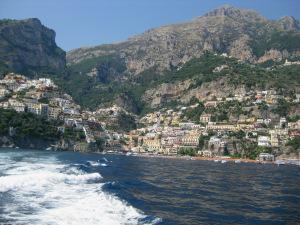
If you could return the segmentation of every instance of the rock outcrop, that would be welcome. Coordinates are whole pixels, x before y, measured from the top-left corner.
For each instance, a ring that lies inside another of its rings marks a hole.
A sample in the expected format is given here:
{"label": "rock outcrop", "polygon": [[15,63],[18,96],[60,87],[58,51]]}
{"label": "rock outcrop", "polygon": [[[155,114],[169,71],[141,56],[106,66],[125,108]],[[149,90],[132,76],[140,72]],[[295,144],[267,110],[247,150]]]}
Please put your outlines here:
{"label": "rock outcrop", "polygon": [[47,27],[43,26],[39,20],[34,18],[35,19],[17,20],[0,20],[0,70],[8,72],[19,72],[28,75],[34,75],[37,73],[48,73],[46,74],[60,73],[64,70],[66,65],[65,52],[56,45],[55,40],[55,32]]}
{"label": "rock outcrop", "polygon": [[[277,50],[273,49],[272,49],[268,51],[263,55],[263,56],[258,59],[258,63],[262,63],[270,60],[276,61],[280,61],[282,60],[284,55],[283,54],[283,53]],[[285,54],[288,54],[288,52],[285,52]]]}
{"label": "rock outcrop", "polygon": [[212,100],[216,98],[220,98],[227,97],[231,95],[238,95],[246,93],[246,88],[242,85],[235,87],[225,78],[223,78],[210,82],[204,83],[197,87],[191,87],[194,81],[190,79],[188,80],[171,83],[164,83],[154,88],[147,90],[144,94],[142,98],[143,101],[148,103],[151,108],[156,108],[169,102],[173,100],[186,104],[194,97],[202,101],[208,100]]}
{"label": "rock outcrop", "polygon": [[297,21],[294,17],[290,16],[286,16],[282,18],[278,21],[278,23],[281,28],[281,29],[286,30],[298,30],[300,29],[300,25],[299,21]]}

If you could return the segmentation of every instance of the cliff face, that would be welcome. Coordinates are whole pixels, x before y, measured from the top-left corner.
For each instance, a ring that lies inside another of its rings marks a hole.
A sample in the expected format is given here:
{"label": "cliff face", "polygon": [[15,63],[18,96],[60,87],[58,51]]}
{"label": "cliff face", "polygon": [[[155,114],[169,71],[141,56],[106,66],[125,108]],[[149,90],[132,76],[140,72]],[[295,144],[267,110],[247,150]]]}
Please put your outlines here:
{"label": "cliff face", "polygon": [[230,6],[224,6],[186,23],[166,26],[150,30],[140,35],[133,37],[122,43],[110,45],[103,45],[90,48],[82,48],[71,51],[67,55],[67,60],[69,64],[75,64],[83,60],[111,54],[117,55],[124,60],[127,68],[126,72],[134,75],[138,74],[150,68],[154,67],[160,72],[177,67],[195,57],[198,57],[206,51],[221,53],[225,53],[238,59],[254,63],[267,61],[270,57],[263,57],[264,53],[269,54],[268,51],[272,50],[281,52],[271,59],[278,60],[282,58],[286,58],[293,54],[299,55],[300,45],[289,46],[284,38],[280,39],[283,35],[289,35],[288,31],[294,34],[293,39],[300,41],[300,37],[299,22],[292,17],[285,17],[277,21],[271,21],[266,19],[254,11],[235,8]]}
{"label": "cliff face", "polygon": [[164,83],[154,88],[148,90],[142,95],[142,100],[148,103],[151,108],[156,108],[169,102],[173,100],[178,101],[185,104],[189,103],[192,98],[195,97],[202,100],[211,100],[216,97],[219,98],[228,97],[229,94],[234,95],[245,94],[247,91],[245,85],[239,85],[238,87],[234,87],[226,78],[221,78],[214,81],[208,82],[203,84],[196,87],[193,87],[194,80],[190,79],[184,81],[180,81],[173,83]]}
{"label": "cliff face", "polygon": [[52,30],[42,25],[38,19],[28,19],[24,20],[0,20],[0,68],[2,71],[15,72],[19,72],[24,74],[31,75],[38,73],[59,73],[64,70],[66,62],[65,57],[65,52],[56,45],[55,40],[55,32]]}

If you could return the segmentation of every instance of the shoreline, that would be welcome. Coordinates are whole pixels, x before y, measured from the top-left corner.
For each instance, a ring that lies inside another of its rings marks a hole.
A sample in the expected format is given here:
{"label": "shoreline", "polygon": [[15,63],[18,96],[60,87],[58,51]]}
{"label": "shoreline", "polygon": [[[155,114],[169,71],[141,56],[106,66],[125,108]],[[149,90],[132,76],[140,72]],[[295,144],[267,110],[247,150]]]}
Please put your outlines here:
{"label": "shoreline", "polygon": [[[186,160],[197,161],[213,161],[217,163],[222,163],[222,161],[227,161],[223,163],[237,163],[235,164],[244,163],[267,164],[282,165],[289,165],[300,166],[300,159],[284,159],[272,161],[263,161],[263,162],[256,160],[240,158],[219,157],[214,157],[208,158],[210,157],[192,156],[171,155],[160,155],[148,154],[134,153],[128,156],[137,157],[153,158],[172,159]],[[112,154],[110,153],[104,153],[107,154]]]}
{"label": "shoreline", "polygon": [[[209,157],[193,156],[171,155],[164,155],[152,154],[142,153],[126,152],[131,154],[127,155],[125,154],[127,153],[117,152],[78,152],[76,153],[93,154],[100,154],[115,155],[119,155],[135,157],[153,158],[170,159],[186,160],[191,161],[213,161],[217,163],[233,163],[237,164],[244,163],[267,164],[282,165],[290,165],[299,166],[300,168],[300,159],[294,159],[296,158],[288,159],[283,159],[272,161],[263,161],[263,162],[256,160],[241,158],[232,158],[224,156],[216,157]],[[41,151],[52,152],[50,151],[57,152],[70,152],[75,153],[76,151],[59,150],[57,151],[53,150],[39,149],[23,149],[26,150]],[[5,147],[1,146],[0,149],[21,150],[22,150],[22,148],[9,146]]]}

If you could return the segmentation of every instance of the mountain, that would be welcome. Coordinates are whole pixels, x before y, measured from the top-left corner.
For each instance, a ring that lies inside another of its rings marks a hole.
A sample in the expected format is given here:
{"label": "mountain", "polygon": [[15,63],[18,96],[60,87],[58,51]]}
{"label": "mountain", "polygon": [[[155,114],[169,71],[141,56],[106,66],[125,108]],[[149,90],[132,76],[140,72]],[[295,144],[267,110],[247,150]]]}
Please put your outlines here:
{"label": "mountain", "polygon": [[136,75],[153,67],[159,73],[180,66],[193,58],[201,56],[206,51],[218,53],[226,53],[232,57],[253,63],[262,62],[269,60],[279,60],[300,55],[300,35],[299,22],[292,17],[285,17],[277,21],[270,21],[252,10],[240,9],[226,5],[189,22],[161,27],[156,29],[152,29],[140,35],[128,39],[127,41],[115,44],[98,46],[89,48],[81,48],[73,50],[67,53],[67,61],[69,65],[74,65],[89,59],[94,59],[98,57],[111,56],[118,58],[121,63],[126,67],[125,73],[119,75],[125,74]]}
{"label": "mountain", "polygon": [[55,44],[55,32],[52,30],[42,25],[38,19],[32,18],[34,19],[18,20],[0,20],[0,73],[9,72],[17,72],[27,74],[28,76],[32,76],[38,73],[60,73],[65,69],[66,63],[66,53]]}
{"label": "mountain", "polygon": [[284,92],[292,91],[298,93],[300,84],[300,65],[294,65],[283,67],[285,60],[296,61],[300,59],[300,22],[293,17],[287,16],[275,21],[266,19],[254,10],[241,9],[225,5],[191,21],[179,24],[175,24],[149,30],[142,34],[134,36],[123,42],[92,47],[75,49],[65,54],[55,43],[55,33],[41,24],[38,19],[18,20],[1,20],[0,25],[0,69],[11,72],[19,72],[30,76],[44,74],[48,74],[62,89],[73,97],[75,101],[85,108],[92,109],[109,106],[116,104],[132,112],[139,114],[166,106],[171,107],[182,104],[187,104],[195,98],[202,101],[211,99],[215,97],[226,97],[255,89],[274,88]]}
{"label": "mountain", "polygon": [[[271,72],[263,67],[279,64],[283,64],[285,59],[296,60],[300,58],[300,30],[299,21],[292,17],[284,17],[276,21],[268,20],[255,11],[225,5],[189,22],[171,25],[149,30],[142,34],[132,37],[125,41],[120,43],[75,49],[67,53],[67,62],[69,73],[64,79],[64,88],[80,103],[85,107],[94,108],[114,103],[122,106],[133,112],[139,112],[144,110],[182,102],[188,103],[193,97],[202,98],[209,98],[213,96],[206,93],[215,93],[216,89],[212,84],[223,84],[223,86],[217,85],[224,96],[229,92],[233,94],[236,88],[231,81],[239,82],[239,88],[254,86],[255,82],[278,87],[282,80],[276,75],[284,70],[289,74],[297,79],[285,81],[281,84],[291,84],[291,88],[298,84],[297,74],[298,70],[294,68],[276,69]],[[226,66],[225,70],[219,73],[214,73],[214,68]],[[289,79],[288,75],[283,77]],[[268,79],[273,79],[271,83]]]}

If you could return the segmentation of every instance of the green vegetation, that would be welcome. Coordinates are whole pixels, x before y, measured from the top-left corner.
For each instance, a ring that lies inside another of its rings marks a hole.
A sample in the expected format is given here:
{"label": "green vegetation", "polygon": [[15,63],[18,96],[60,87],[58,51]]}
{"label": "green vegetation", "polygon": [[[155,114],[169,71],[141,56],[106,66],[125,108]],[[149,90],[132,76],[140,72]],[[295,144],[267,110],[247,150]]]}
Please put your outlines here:
{"label": "green vegetation", "polygon": [[[280,93],[286,94],[296,86],[300,84],[300,65],[296,65],[283,67],[274,67],[273,70],[268,70],[261,66],[255,66],[245,63],[238,62],[236,59],[218,56],[211,53],[207,53],[199,58],[193,59],[186,63],[178,70],[166,71],[162,74],[158,74],[155,67],[145,71],[138,75],[134,76],[124,75],[125,67],[124,61],[113,55],[98,57],[84,60],[80,63],[69,66],[68,71],[62,76],[55,76],[54,79],[57,84],[61,85],[62,89],[73,96],[74,100],[85,108],[94,109],[100,106],[106,106],[111,105],[117,97],[125,95],[132,100],[137,107],[137,113],[142,114],[152,111],[147,104],[141,100],[141,96],[149,89],[154,88],[163,83],[171,83],[191,79],[192,83],[188,89],[196,88],[206,82],[212,81],[222,77],[226,77],[229,84],[236,86],[244,84],[248,87],[267,88],[274,88]],[[159,107],[164,107],[175,108],[183,103],[177,100],[169,101],[167,100]],[[87,75],[93,68],[97,68],[99,72],[97,76],[89,76]],[[215,68],[222,65],[227,65],[228,67],[219,72],[212,72]],[[228,119],[225,113],[220,112],[217,119],[219,121]],[[236,108],[236,114],[244,113],[240,109]]]}
{"label": "green vegetation", "polygon": [[[90,72],[93,68],[97,68],[99,70],[100,74],[103,74],[107,76],[112,75],[111,73],[115,71],[116,72],[121,73],[125,71],[126,69],[125,64],[122,59],[116,56],[112,55],[108,55],[106,56],[102,56],[93,58],[89,58],[82,61],[76,64],[70,66],[69,68],[72,73],[77,72],[81,73],[82,74],[86,74]],[[103,79],[102,82],[104,81]]]}
{"label": "green vegetation", "polygon": [[[220,66],[224,64],[230,64],[234,62],[236,60],[232,59],[214,55],[211,53],[207,53],[205,54],[199,58],[195,58],[189,61],[185,64],[183,66],[180,70],[177,71],[177,70],[169,72],[162,76],[158,82],[161,83],[167,83],[171,81],[173,82],[179,80],[184,80],[192,78],[196,78],[199,83],[209,82],[223,75],[223,73],[213,73],[213,70],[218,66]],[[226,69],[223,70],[226,71]]]}
{"label": "green vegetation", "polygon": [[230,154],[230,157],[239,159],[242,158],[242,154],[240,153],[233,153],[235,154]]}
{"label": "green vegetation", "polygon": [[291,147],[292,148],[292,152],[300,152],[300,137],[297,137],[289,141],[288,142],[286,145]]}
{"label": "green vegetation", "polygon": [[0,79],[2,79],[6,73],[7,74],[9,71],[9,70],[6,64],[3,63],[5,62],[0,61]]}
{"label": "green vegetation", "polygon": [[201,151],[205,146],[205,142],[208,141],[209,141],[210,137],[210,135],[206,136],[202,135],[199,137],[198,147]]}
{"label": "green vegetation", "polygon": [[[244,157],[247,158],[255,160],[260,155],[258,154],[265,153],[272,153],[272,149],[267,147],[257,146],[257,144],[255,143],[248,143],[245,145],[243,145],[244,149]],[[246,148],[245,147],[246,145]]]}
{"label": "green vegetation", "polygon": [[231,101],[229,101],[223,102],[217,105],[217,107],[213,108],[209,108],[205,110],[207,113],[211,113],[212,115],[212,121],[219,122],[229,121],[229,116],[232,115],[238,118],[239,115],[243,114],[247,114],[247,112],[244,112],[243,109],[244,104],[243,102],[239,102],[235,100]]}
{"label": "green vegetation", "polygon": [[271,49],[277,49],[281,51],[286,49],[289,52],[300,49],[300,36],[299,32],[291,31],[285,32],[279,31],[275,31],[275,30],[269,34],[263,33],[263,35],[260,35],[260,38],[252,39],[254,40],[250,42],[250,45],[252,49],[254,54],[259,57],[263,55],[267,51]]}
{"label": "green vegetation", "polygon": [[66,139],[71,139],[77,141],[81,141],[85,140],[85,135],[83,131],[84,130],[76,130],[75,128],[71,127],[66,127],[65,130],[64,134],[63,132],[63,137]]}
{"label": "green vegetation", "polygon": [[49,99],[47,98],[42,98],[38,100],[39,102],[45,104],[49,104]]}
{"label": "green vegetation", "polygon": [[117,119],[118,119],[118,123],[120,127],[120,129],[127,132],[131,130],[136,129],[137,126],[136,125],[135,118],[131,115],[123,113],[120,113]]}
{"label": "green vegetation", "polygon": [[120,130],[128,132],[128,131],[136,129],[137,125],[136,124],[135,119],[132,115],[121,112],[118,116],[117,119],[119,127],[118,127]]}
{"label": "green vegetation", "polygon": [[9,135],[9,127],[13,128],[14,132],[14,137],[18,139],[23,138],[39,138],[43,139],[48,140],[56,139],[60,137],[60,134],[57,129],[57,126],[61,125],[61,121],[49,121],[44,118],[35,115],[30,113],[18,113],[12,110],[0,109],[0,135]]}
{"label": "green vegetation", "polygon": [[[93,109],[97,108],[99,105],[110,104],[119,94],[124,93],[130,89],[125,84],[120,86],[120,82],[114,81],[114,79],[117,79],[120,74],[124,72],[126,68],[123,60],[113,55],[103,56],[84,60],[77,64],[69,66],[67,70],[64,74],[59,76],[57,75],[53,77],[55,83],[59,84],[64,91],[72,95],[75,101],[81,105],[86,108]],[[98,75],[94,76],[87,74],[96,67],[98,71]]]}
{"label": "green vegetation", "polygon": [[178,153],[181,155],[196,156],[197,154],[197,149],[192,148],[188,148],[188,147],[186,148],[181,148]]}
{"label": "green vegetation", "polygon": [[262,103],[258,104],[258,110],[259,108],[261,115],[264,117],[262,118],[267,118],[268,111],[269,107],[264,100]]}
{"label": "green vegetation", "polygon": [[97,140],[96,138],[96,143],[98,150],[103,151],[105,146],[106,140],[103,138],[98,138]]}
{"label": "green vegetation", "polygon": [[288,122],[296,122],[300,119],[300,115],[295,115],[287,117]]}
{"label": "green vegetation", "polygon": [[230,132],[229,135],[230,137],[234,137],[240,140],[244,140],[242,139],[245,138],[246,134],[243,130],[240,130],[236,132]]}
{"label": "green vegetation", "polygon": [[13,110],[9,110],[0,108],[0,136],[13,136],[14,139],[19,140],[29,138],[33,138],[45,140],[56,140],[60,138],[69,139],[77,141],[81,141],[85,139],[84,131],[78,130],[72,127],[66,127],[64,133],[61,133],[58,129],[59,126],[63,125],[63,122],[58,120],[47,120],[46,118],[30,113],[18,113]]}
{"label": "green vegetation", "polygon": [[291,104],[284,99],[278,99],[278,103],[276,108],[272,110],[274,111],[273,112],[281,116],[281,117],[285,117],[287,116],[291,106]]}
{"label": "green vegetation", "polygon": [[185,115],[187,118],[188,119],[195,122],[199,123],[200,117],[202,113],[203,113],[205,108],[203,103],[202,102],[198,102],[199,105],[198,106],[194,108],[190,108],[186,110]]}

